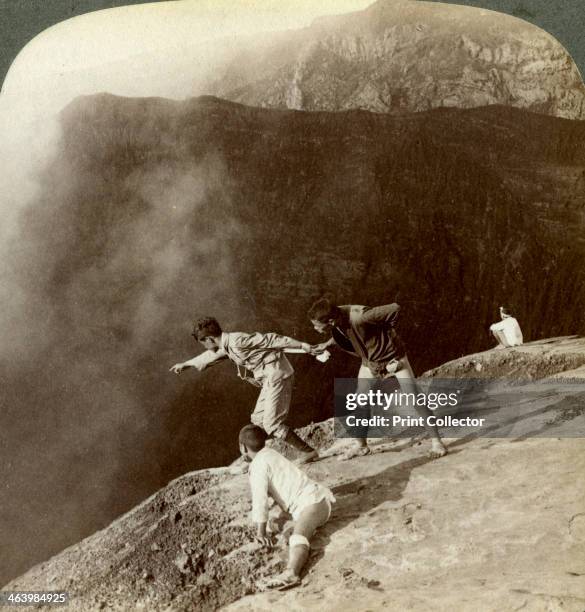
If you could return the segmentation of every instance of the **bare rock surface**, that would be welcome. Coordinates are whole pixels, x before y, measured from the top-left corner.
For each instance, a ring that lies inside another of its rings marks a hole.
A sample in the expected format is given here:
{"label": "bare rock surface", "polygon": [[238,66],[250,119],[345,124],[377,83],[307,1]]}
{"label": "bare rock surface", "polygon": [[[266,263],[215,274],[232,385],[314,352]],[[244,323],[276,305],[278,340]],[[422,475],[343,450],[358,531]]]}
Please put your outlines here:
{"label": "bare rock surface", "polygon": [[585,366],[584,341],[579,337],[566,336],[535,341],[503,350],[491,350],[473,354],[446,363],[425,373],[425,377],[449,378],[453,377],[494,378],[502,377],[523,379],[523,380],[559,378],[582,378]]}
{"label": "bare rock surface", "polygon": [[585,87],[573,59],[554,37],[528,22],[497,12],[442,3],[415,2],[408,0],[380,0],[363,11],[318,19],[308,28],[280,33],[242,45],[227,67],[216,69],[217,80],[209,86],[209,93],[254,106],[327,111],[362,109],[384,113],[427,110],[438,107],[468,108],[493,104],[507,105],[567,118],[583,118],[585,114]]}
{"label": "bare rock surface", "polygon": [[[38,196],[20,218],[23,241],[16,240],[6,259],[19,295],[26,295],[26,309],[18,299],[6,303],[14,320],[3,339],[7,358],[0,366],[2,393],[0,461],[5,468],[0,531],[0,581],[5,582],[106,525],[176,477],[194,469],[228,464],[237,455],[236,445],[226,444],[247,421],[258,391],[240,382],[230,364],[219,365],[212,374],[172,376],[167,368],[198,350],[190,335],[192,318],[211,313],[229,330],[281,332],[312,342],[319,340],[305,314],[315,297],[332,290],[341,303],[385,304],[396,300],[402,307],[399,328],[416,373],[490,345],[489,328],[500,304],[510,307],[521,322],[526,340],[585,332],[585,124],[506,107],[454,108],[396,115],[356,111],[333,113],[252,108],[210,97],[181,101],[122,98],[104,94],[75,100],[63,113],[61,141],[39,181]],[[356,374],[358,365],[339,351],[324,365],[302,355],[291,357],[297,377],[290,419],[296,428],[331,416],[331,387],[322,381]]]}
{"label": "bare rock surface", "polygon": [[[546,395],[538,400],[538,419],[520,418],[512,436],[498,439],[472,437],[449,440],[450,455],[437,461],[427,458],[427,443],[371,441],[375,453],[346,463],[330,458],[306,467],[312,477],[332,488],[337,499],[331,520],[315,537],[307,572],[301,587],[284,593],[256,593],[255,580],[280,569],[286,557],[285,536],[279,535],[280,546],[273,552],[260,551],[251,540],[247,477],[229,475],[221,468],[185,474],[106,528],[33,569],[4,587],[10,590],[62,589],[71,592],[71,610],[209,610],[228,605],[229,610],[518,610],[557,610],[581,612],[585,606],[584,495],[581,479],[585,466],[585,440],[558,437],[557,425],[563,416],[574,424],[583,421],[583,395],[564,390],[564,397]],[[525,379],[521,374],[532,367],[534,380],[571,374],[575,379],[585,364],[585,338],[567,337],[531,343],[518,348],[472,354],[429,372],[427,376],[460,377],[482,365],[481,373]],[[330,421],[299,430],[304,437],[325,448],[333,441]],[[528,434],[545,419],[548,437],[532,438]],[[274,525],[288,526],[273,508]]]}

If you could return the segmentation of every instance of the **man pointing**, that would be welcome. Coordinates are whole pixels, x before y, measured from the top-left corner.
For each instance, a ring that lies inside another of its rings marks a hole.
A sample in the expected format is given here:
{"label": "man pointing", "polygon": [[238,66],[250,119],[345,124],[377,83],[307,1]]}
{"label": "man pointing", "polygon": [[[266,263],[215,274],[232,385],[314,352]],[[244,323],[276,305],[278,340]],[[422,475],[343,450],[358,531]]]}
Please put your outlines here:
{"label": "man pointing", "polygon": [[191,359],[171,366],[170,371],[179,374],[185,369],[194,368],[201,371],[222,361],[228,359],[236,364],[238,376],[243,380],[261,389],[250,421],[265,430],[268,435],[281,439],[301,453],[297,462],[302,464],[314,460],[318,455],[317,451],[307,444],[285,422],[288,415],[291,402],[294,370],[284,353],[285,349],[301,349],[306,353],[311,353],[311,346],[289,337],[273,333],[265,333],[223,332],[217,320],[211,316],[197,320],[194,326],[193,337],[205,347],[206,351]]}

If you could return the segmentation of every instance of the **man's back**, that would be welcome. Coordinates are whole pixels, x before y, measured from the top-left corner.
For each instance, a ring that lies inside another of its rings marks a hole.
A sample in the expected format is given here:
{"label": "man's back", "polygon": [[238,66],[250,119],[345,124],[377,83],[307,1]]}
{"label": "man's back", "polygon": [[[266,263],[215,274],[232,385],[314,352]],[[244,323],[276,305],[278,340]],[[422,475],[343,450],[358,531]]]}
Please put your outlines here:
{"label": "man's back", "polygon": [[[344,314],[348,323],[344,332],[351,343],[356,354],[361,357],[363,363],[375,367],[374,364],[383,363],[402,357],[405,352],[403,345],[394,329],[400,308],[398,304],[391,304],[374,307],[359,305],[346,305],[338,307]],[[333,337],[337,341],[334,333]]]}
{"label": "man's back", "polygon": [[332,497],[330,491],[308,477],[306,473],[275,450],[266,447],[257,453],[250,465],[249,473],[252,492],[253,504],[252,514],[254,522],[263,522],[267,520],[268,508],[267,496],[271,496],[280,507],[289,512],[294,516],[297,512],[310,497],[321,493],[325,496]]}
{"label": "man's back", "polygon": [[221,349],[225,352],[226,356],[239,366],[244,367],[253,372],[256,377],[262,377],[268,372],[278,371],[284,376],[289,376],[293,374],[292,366],[282,351],[286,348],[296,346],[295,341],[287,337],[272,333],[223,332],[221,339]]}

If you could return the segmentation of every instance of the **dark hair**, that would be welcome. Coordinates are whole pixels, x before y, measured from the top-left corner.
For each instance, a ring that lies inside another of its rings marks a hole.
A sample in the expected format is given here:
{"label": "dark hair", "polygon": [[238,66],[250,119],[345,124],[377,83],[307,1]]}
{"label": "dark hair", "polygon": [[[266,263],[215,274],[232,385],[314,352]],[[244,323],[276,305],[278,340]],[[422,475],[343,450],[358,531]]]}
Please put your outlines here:
{"label": "dark hair", "polygon": [[244,445],[250,451],[257,452],[264,448],[268,435],[262,428],[252,424],[248,424],[240,430],[239,437],[239,443]]}
{"label": "dark hair", "polygon": [[192,336],[196,338],[199,341],[207,337],[218,337],[222,335],[222,330],[217,320],[212,317],[204,317],[197,320],[194,324]]}
{"label": "dark hair", "polygon": [[335,319],[340,309],[333,303],[329,297],[322,297],[315,302],[308,311],[308,316],[310,320],[314,320],[325,323],[331,319]]}

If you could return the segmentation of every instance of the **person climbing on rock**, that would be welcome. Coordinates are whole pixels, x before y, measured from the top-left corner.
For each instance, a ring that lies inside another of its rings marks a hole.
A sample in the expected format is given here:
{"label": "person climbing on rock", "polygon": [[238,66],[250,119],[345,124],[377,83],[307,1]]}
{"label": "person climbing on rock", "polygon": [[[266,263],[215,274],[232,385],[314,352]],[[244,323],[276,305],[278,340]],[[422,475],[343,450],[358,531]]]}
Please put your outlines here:
{"label": "person climbing on rock", "polygon": [[296,586],[301,583],[301,572],[309,556],[310,541],[316,529],[324,525],[329,519],[335,498],[329,489],[311,479],[298,467],[276,451],[265,446],[267,435],[265,431],[256,425],[247,425],[240,431],[239,438],[240,451],[245,460],[249,461],[249,476],[252,499],[252,519],[257,529],[256,539],[264,546],[272,547],[272,537],[267,531],[269,504],[268,499],[269,495],[284,511],[292,515],[294,522],[294,530],[289,540],[289,559],[285,572],[258,584],[261,589],[277,589],[282,590]]}
{"label": "person climbing on rock", "polygon": [[[376,385],[378,381],[395,377],[404,393],[417,393],[416,381],[403,344],[395,329],[396,322],[400,308],[397,303],[373,307],[361,305],[335,305],[327,296],[315,301],[307,314],[315,330],[322,334],[331,333],[331,339],[312,348],[312,353],[316,355],[334,345],[360,358],[362,363],[358,373],[358,393],[366,393]],[[360,437],[353,439],[353,444],[349,446],[342,440],[320,456],[341,455],[342,461],[370,453],[367,443],[367,428]],[[425,427],[432,438],[430,457],[440,457],[448,453],[435,426]],[[418,415],[426,418],[432,414],[425,406],[414,405]]]}
{"label": "person climbing on rock", "polygon": [[499,309],[501,321],[495,323],[490,326],[490,331],[497,341],[496,349],[503,349],[509,347],[518,346],[523,344],[523,335],[517,319],[510,314],[502,305]]}
{"label": "person climbing on rock", "polygon": [[265,333],[223,332],[217,320],[212,317],[204,317],[195,322],[192,336],[208,350],[193,358],[171,366],[170,371],[179,374],[186,369],[193,368],[201,371],[227,358],[236,363],[239,378],[260,388],[260,393],[254,410],[251,415],[251,422],[264,429],[268,435],[281,439],[295,449],[300,455],[298,462],[305,463],[314,460],[318,455],[317,451],[300,438],[286,423],[291,401],[294,370],[284,353],[284,349],[301,349],[306,353],[310,353],[311,349],[310,345],[292,338],[273,333]]}

